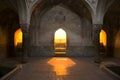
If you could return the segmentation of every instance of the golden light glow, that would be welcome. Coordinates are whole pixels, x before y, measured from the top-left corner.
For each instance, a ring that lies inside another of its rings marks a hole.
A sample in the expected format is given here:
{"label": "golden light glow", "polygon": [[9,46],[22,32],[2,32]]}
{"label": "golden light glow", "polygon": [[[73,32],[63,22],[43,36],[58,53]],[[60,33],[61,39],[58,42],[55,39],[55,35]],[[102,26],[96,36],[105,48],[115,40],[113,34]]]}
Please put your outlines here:
{"label": "golden light glow", "polygon": [[15,46],[19,46],[19,48],[22,44],[22,33],[21,29],[19,29],[15,32],[14,37],[14,44]]}
{"label": "golden light glow", "polygon": [[107,36],[105,31],[103,30],[101,30],[100,35],[100,43],[104,44],[102,45],[105,46],[106,46]]}
{"label": "golden light glow", "polygon": [[52,67],[53,65],[53,71],[55,71],[57,76],[58,74],[59,76],[62,75],[67,75],[68,73],[68,68],[74,66],[75,64],[76,63],[69,58],[61,58],[57,57],[56,59],[55,57],[51,59],[48,61],[48,65],[49,63]]}
{"label": "golden light glow", "polygon": [[55,32],[54,39],[54,45],[56,53],[57,54],[65,54],[66,48],[67,41],[66,43],[67,39],[66,41],[66,32],[62,29],[61,28],[59,29]]}
{"label": "golden light glow", "polygon": [[60,39],[64,40],[66,37],[66,32],[62,29],[61,28],[59,29],[55,32],[55,37],[56,39]]}

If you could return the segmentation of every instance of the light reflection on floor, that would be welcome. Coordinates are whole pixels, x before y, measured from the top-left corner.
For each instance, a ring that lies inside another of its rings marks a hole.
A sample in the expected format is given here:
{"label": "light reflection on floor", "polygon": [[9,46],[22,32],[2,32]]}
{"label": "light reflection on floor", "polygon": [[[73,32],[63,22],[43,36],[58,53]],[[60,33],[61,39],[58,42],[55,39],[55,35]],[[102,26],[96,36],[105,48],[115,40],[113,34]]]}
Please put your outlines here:
{"label": "light reflection on floor", "polygon": [[87,57],[88,58],[83,57],[85,58],[79,57],[81,58],[77,57],[79,58],[75,57],[69,58],[60,57],[62,58],[57,57],[45,58],[47,57],[39,58],[36,57],[34,58],[29,59],[29,62],[25,64],[20,65],[19,67],[21,68],[14,76],[9,79],[12,80],[113,80],[112,78],[108,76],[99,68],[98,64],[96,64],[93,62],[93,58]]}
{"label": "light reflection on floor", "polygon": [[63,57],[53,57],[55,58],[51,58],[47,63],[51,65],[52,67],[53,65],[53,70],[57,73],[55,74],[59,76],[66,75],[68,74],[68,68],[74,66],[75,64],[75,63],[72,59],[65,57],[67,58]]}

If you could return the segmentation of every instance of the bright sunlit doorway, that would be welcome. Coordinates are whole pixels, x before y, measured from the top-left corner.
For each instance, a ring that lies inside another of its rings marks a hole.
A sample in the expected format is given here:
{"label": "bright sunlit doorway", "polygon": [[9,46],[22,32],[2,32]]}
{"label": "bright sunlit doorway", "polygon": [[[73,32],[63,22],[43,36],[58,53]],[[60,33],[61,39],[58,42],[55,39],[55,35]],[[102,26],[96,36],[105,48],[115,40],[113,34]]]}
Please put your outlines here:
{"label": "bright sunlit doorway", "polygon": [[105,56],[106,55],[106,51],[107,41],[107,35],[105,31],[103,30],[101,30],[100,33],[100,52],[102,56]]}
{"label": "bright sunlit doorway", "polygon": [[20,28],[17,30],[16,31],[14,35],[14,46],[20,48],[22,47],[22,32]]}
{"label": "bright sunlit doorway", "polygon": [[67,40],[67,36],[65,31],[61,28],[57,30],[54,35],[54,49],[55,55],[65,55],[66,53]]}
{"label": "bright sunlit doorway", "polygon": [[21,28],[20,28],[16,30],[14,34],[14,41],[15,53],[17,54],[14,54],[18,57],[20,57],[22,54],[22,40],[23,34]]}
{"label": "bright sunlit doorway", "polygon": [[101,30],[100,35],[100,44],[104,46],[105,48],[106,46],[107,40],[107,36],[105,31],[103,30]]}

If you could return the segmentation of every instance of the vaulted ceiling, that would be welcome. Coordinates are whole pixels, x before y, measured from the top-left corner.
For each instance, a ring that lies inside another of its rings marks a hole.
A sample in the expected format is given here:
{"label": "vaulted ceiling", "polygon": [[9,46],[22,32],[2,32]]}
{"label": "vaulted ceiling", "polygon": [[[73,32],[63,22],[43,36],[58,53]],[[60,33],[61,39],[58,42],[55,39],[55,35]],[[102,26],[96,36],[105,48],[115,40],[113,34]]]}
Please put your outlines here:
{"label": "vaulted ceiling", "polygon": [[118,0],[114,1],[114,2],[109,8],[106,14],[106,15],[110,15],[119,16],[120,14],[120,0]]}
{"label": "vaulted ceiling", "polygon": [[78,15],[86,18],[91,21],[92,18],[91,15],[90,11],[88,10],[84,3],[84,1],[80,0],[75,0],[77,1],[71,0],[67,1],[69,0],[43,0],[35,9],[34,11],[40,12],[45,9],[49,9],[55,6],[56,5],[62,5],[66,8],[70,10]]}
{"label": "vaulted ceiling", "polygon": [[[109,8],[104,17],[104,24],[107,25],[113,29],[114,28],[115,30],[119,30],[120,26],[120,0],[118,0],[114,1],[114,2]],[[111,27],[112,25],[113,27]]]}
{"label": "vaulted ceiling", "polygon": [[[26,8],[26,14],[27,14],[31,13],[28,11],[31,10],[34,5],[35,7],[35,5],[37,6],[33,9],[33,13],[37,10],[42,11],[42,10],[50,8],[56,5],[61,4],[65,6],[67,8],[74,12],[80,16],[82,16],[86,18],[91,21],[92,21],[92,19],[93,13],[91,13],[92,7],[90,11],[90,6],[94,6],[96,1],[98,1],[97,5],[98,3],[99,5],[97,6],[101,8],[94,7],[94,12],[95,10],[97,11],[102,8],[109,9],[104,11],[107,11],[104,19],[108,17],[106,16],[110,16],[117,15],[119,16],[120,10],[120,0],[0,0],[0,15],[3,16],[2,12],[3,13],[7,14],[11,12],[12,13],[16,13],[14,14],[19,16],[20,19],[20,16],[25,10]],[[111,8],[105,8],[107,7],[98,6],[104,4],[106,6],[107,6],[113,1],[115,2],[109,7]],[[23,5],[19,5],[19,2],[23,2],[20,4],[24,3]],[[21,13],[22,9],[24,9],[24,11],[22,12]],[[22,17],[23,18],[26,16]],[[36,4],[37,3],[39,4]],[[6,11],[7,10],[9,11]],[[94,14],[95,16],[95,13]]]}

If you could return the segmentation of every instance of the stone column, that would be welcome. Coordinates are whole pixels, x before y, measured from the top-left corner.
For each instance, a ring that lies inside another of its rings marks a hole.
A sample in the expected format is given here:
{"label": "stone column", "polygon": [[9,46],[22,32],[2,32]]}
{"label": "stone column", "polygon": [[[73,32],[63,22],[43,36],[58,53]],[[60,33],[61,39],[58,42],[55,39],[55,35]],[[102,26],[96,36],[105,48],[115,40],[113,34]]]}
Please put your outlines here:
{"label": "stone column", "polygon": [[93,27],[93,42],[95,49],[95,54],[94,58],[95,56],[94,60],[96,63],[100,63],[101,59],[100,61],[100,32],[102,28],[102,24],[94,24]]}
{"label": "stone column", "polygon": [[21,61],[22,63],[26,63],[28,60],[28,49],[29,45],[28,47],[29,43],[29,24],[21,24],[21,26],[20,24],[23,35],[23,41],[22,48],[23,52],[22,53],[22,57]]}

